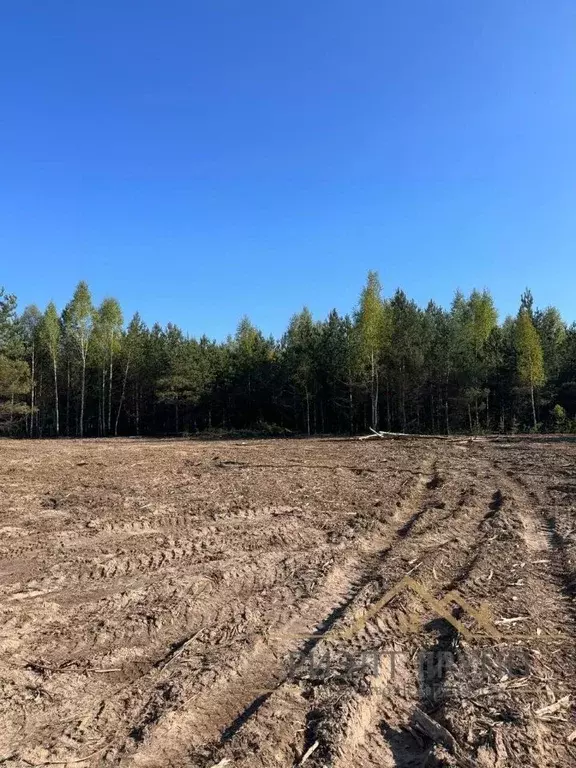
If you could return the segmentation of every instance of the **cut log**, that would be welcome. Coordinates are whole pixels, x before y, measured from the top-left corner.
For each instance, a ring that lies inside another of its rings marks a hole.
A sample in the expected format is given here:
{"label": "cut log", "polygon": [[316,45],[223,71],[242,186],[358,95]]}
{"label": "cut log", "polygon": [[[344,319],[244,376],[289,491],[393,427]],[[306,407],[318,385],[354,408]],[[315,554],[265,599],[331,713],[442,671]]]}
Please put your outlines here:
{"label": "cut log", "polygon": [[457,749],[457,744],[455,739],[449,731],[417,707],[416,707],[413,713],[412,718],[414,726],[433,741],[444,746],[454,754]]}

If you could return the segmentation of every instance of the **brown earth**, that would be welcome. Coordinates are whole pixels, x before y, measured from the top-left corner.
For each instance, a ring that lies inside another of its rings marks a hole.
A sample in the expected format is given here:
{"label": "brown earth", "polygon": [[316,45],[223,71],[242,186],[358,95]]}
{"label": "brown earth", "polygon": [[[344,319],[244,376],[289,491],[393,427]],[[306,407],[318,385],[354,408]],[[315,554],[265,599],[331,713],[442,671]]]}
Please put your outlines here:
{"label": "brown earth", "polygon": [[[328,440],[225,442],[119,440],[0,443],[0,763],[9,767],[34,765],[180,767],[332,766],[339,768],[442,766],[576,766],[576,571],[576,444],[566,439],[413,439],[364,441]],[[415,581],[390,599],[382,597],[408,574]],[[472,615],[486,602],[492,615]],[[448,596],[444,605],[428,599]]]}

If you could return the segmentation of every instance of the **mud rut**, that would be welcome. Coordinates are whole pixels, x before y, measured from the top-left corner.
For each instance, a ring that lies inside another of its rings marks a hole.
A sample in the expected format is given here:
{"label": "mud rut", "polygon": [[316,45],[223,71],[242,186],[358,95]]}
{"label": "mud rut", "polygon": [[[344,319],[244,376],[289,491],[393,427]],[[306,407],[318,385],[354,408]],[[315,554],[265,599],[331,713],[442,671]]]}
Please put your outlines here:
{"label": "mud rut", "polygon": [[[576,444],[554,440],[430,440],[355,443],[346,441],[256,442],[247,444],[120,441],[0,444],[0,589],[2,620],[0,635],[0,761],[5,765],[236,766],[546,766],[576,766],[576,723],[572,706],[576,692]],[[475,607],[488,602],[499,637],[494,639],[453,601],[448,613],[475,636],[468,638],[408,588],[379,608],[381,597],[408,574],[437,599],[456,591]]]}

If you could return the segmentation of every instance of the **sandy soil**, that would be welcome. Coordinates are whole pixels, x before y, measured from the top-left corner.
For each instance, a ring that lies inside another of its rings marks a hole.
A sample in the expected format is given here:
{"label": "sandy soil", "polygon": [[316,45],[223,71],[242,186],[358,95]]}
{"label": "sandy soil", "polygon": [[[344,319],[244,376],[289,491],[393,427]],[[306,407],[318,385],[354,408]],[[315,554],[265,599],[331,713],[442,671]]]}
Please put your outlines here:
{"label": "sandy soil", "polygon": [[[456,439],[328,440],[225,442],[119,440],[42,442],[0,441],[0,762],[10,768],[22,765],[261,768],[268,766],[363,768],[370,766],[576,766],[576,646],[576,443],[555,439]],[[423,594],[408,586],[392,597],[386,594],[408,574]],[[492,616],[471,614],[487,603]]]}

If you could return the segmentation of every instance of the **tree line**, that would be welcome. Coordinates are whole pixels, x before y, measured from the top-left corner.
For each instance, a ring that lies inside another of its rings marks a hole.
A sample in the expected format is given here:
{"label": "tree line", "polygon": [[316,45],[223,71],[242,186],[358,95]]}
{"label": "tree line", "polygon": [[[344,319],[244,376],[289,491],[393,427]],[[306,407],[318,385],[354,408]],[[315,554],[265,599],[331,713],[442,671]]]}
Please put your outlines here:
{"label": "tree line", "polygon": [[88,285],[80,281],[69,303],[60,311],[51,301],[43,312],[33,304],[19,313],[15,297],[0,288],[0,431],[7,435],[37,437],[187,434],[202,431],[254,430],[259,433],[293,434],[360,433],[371,427],[392,431],[448,434],[458,432],[576,431],[576,324],[567,325],[556,308],[536,309],[530,290],[522,294],[517,314],[501,322],[489,291],[456,294],[448,310],[432,302],[422,309],[401,290],[384,298],[377,273],[370,271],[354,312],[344,316],[333,309],[325,320],[315,320],[307,308],[293,316],[282,338],[267,337],[244,316],[233,335],[222,342],[188,335],[175,325],[148,327],[136,313],[126,325],[117,299],[107,298],[95,308]]}

